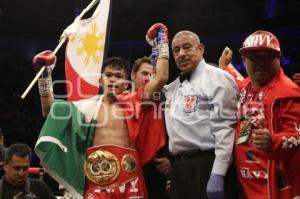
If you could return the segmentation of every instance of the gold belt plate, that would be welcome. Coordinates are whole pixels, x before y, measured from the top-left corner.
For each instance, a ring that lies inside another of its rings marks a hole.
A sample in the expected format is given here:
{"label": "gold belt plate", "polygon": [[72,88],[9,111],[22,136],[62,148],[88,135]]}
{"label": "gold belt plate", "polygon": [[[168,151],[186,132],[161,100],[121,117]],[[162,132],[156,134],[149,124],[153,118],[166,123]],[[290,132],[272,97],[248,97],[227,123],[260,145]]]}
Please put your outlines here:
{"label": "gold belt plate", "polygon": [[90,154],[84,164],[84,171],[87,178],[94,183],[99,185],[102,186],[108,185],[115,181],[118,176],[120,172],[120,163],[118,159],[115,155],[108,151],[104,151],[103,150],[99,151],[96,151]]}

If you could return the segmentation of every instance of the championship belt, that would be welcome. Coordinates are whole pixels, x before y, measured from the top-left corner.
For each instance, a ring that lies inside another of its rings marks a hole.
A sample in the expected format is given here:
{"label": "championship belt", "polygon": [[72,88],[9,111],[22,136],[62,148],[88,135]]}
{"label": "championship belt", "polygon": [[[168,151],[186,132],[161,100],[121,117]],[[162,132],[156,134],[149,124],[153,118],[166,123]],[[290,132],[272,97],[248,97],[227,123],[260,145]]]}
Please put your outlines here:
{"label": "championship belt", "polygon": [[136,150],[115,146],[99,146],[93,147],[88,149],[88,155],[87,159],[84,164],[84,172],[89,181],[96,185],[104,187],[113,187],[118,186],[122,183],[127,182],[134,178],[139,174],[141,170],[138,162],[138,158]]}

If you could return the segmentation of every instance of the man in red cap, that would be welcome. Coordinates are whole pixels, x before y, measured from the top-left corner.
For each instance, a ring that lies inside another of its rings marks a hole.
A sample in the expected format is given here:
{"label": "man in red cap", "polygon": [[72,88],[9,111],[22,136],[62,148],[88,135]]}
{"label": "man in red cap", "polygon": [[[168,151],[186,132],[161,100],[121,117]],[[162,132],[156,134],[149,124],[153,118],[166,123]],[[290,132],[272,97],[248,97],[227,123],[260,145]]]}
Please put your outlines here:
{"label": "man in red cap", "polygon": [[[300,198],[299,166],[300,154],[299,148],[300,144],[300,88],[286,76],[280,66],[280,58],[281,54],[279,41],[272,33],[265,31],[256,31],[244,40],[243,47],[239,50],[241,55],[249,77],[243,80],[237,81],[241,90],[238,106],[238,118],[235,136],[235,163],[238,177],[241,187],[241,199],[247,199],[253,198],[258,199],[289,199]],[[233,73],[232,69],[227,72]],[[233,77],[238,77],[234,73]]]}

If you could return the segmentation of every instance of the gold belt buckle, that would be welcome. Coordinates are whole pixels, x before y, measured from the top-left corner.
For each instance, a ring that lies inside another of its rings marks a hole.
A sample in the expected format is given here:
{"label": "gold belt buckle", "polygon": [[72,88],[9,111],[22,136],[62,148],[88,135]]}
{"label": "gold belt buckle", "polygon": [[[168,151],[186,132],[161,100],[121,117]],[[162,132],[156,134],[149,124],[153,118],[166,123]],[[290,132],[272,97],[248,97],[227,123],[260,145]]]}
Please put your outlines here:
{"label": "gold belt buckle", "polygon": [[101,150],[99,152],[99,150],[90,154],[84,164],[84,171],[87,178],[94,183],[98,185],[103,186],[108,185],[115,181],[118,176],[120,172],[120,163],[118,159],[115,155],[110,152]]}

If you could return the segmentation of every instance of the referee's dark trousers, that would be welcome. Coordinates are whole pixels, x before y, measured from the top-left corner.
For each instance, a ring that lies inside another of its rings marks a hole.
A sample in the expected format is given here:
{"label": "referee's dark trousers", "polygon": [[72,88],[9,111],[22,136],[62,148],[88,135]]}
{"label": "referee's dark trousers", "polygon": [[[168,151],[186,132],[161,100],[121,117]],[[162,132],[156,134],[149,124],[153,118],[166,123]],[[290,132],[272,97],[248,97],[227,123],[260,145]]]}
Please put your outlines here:
{"label": "referee's dark trousers", "polygon": [[[200,151],[202,150],[194,150],[192,151],[187,151],[179,154],[175,156],[172,170],[169,177],[171,181],[170,199],[207,199],[206,187],[210,176],[215,157],[214,150]],[[237,188],[237,184],[235,170],[232,165],[228,170],[224,180],[225,192],[225,199],[238,199]]]}

